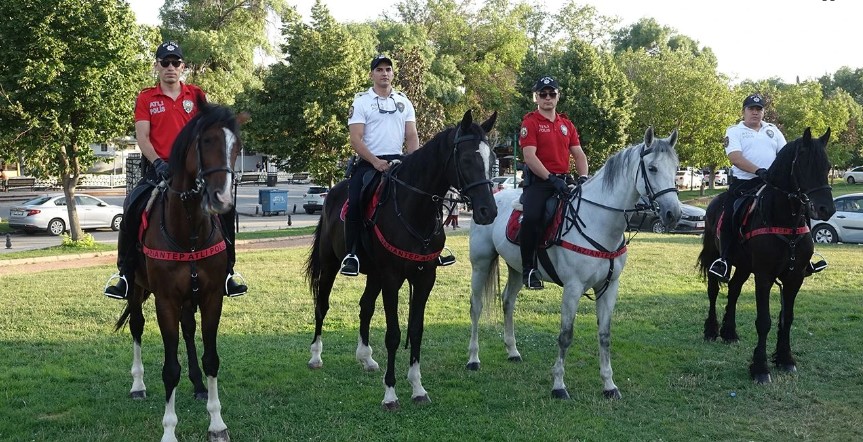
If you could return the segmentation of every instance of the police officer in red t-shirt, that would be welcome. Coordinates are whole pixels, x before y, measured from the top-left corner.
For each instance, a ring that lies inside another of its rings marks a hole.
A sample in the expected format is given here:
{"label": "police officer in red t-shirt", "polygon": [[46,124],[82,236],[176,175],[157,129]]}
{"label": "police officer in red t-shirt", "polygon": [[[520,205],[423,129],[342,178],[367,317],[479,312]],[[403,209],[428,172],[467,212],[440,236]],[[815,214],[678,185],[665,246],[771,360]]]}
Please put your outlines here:
{"label": "police officer in red t-shirt", "polygon": [[539,79],[533,87],[533,97],[538,109],[525,115],[522,122],[519,143],[522,150],[525,164],[531,177],[525,177],[525,185],[522,198],[523,204],[523,215],[520,238],[524,283],[527,289],[543,289],[543,283],[536,270],[536,249],[539,239],[541,219],[546,202],[555,192],[566,195],[569,191],[567,180],[570,169],[570,155],[575,161],[575,168],[579,175],[579,184],[587,180],[588,170],[587,158],[582,149],[576,128],[566,115],[556,112],[556,107],[560,97],[558,83],[552,77],[546,76]]}
{"label": "police officer in red t-shirt", "polygon": [[[205,94],[199,87],[181,82],[180,77],[185,67],[181,48],[174,42],[165,42],[158,47],[154,67],[159,79],[159,84],[140,91],[135,104],[135,127],[137,143],[146,162],[142,160],[143,177],[126,199],[124,206],[124,216],[118,236],[118,273],[110,279],[119,278],[118,283],[105,287],[105,296],[116,299],[125,299],[128,291],[127,275],[135,268],[137,236],[144,204],[154,185],[169,178],[169,169],[166,161],[170,156],[174,141],[185,124],[197,113],[199,104],[207,103]],[[233,281],[233,265],[235,261],[234,238],[234,210],[220,216],[223,225],[227,227],[228,278],[226,282],[227,294],[233,296],[244,295],[248,287]]]}

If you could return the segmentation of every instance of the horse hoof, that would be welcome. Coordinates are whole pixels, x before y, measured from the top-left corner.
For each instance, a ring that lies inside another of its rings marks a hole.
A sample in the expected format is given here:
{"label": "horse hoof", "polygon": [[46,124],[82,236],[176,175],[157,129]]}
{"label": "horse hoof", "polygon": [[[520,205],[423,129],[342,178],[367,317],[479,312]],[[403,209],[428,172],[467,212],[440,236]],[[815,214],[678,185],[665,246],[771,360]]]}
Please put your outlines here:
{"label": "horse hoof", "polygon": [[383,411],[398,411],[400,408],[400,404],[398,400],[395,401],[387,403],[386,402],[382,403],[381,407]]}
{"label": "horse hoof", "polygon": [[227,429],[221,431],[215,432],[208,432],[208,442],[229,442],[230,438]]}
{"label": "horse hoof", "polygon": [[521,356],[510,356],[512,357],[508,357],[508,361],[513,362],[521,362],[523,361]]}
{"label": "horse hoof", "polygon": [[417,405],[422,405],[431,403],[431,401],[428,395],[424,395],[415,397],[412,398],[413,403]]}
{"label": "horse hoof", "polygon": [[615,389],[603,391],[603,394],[606,399],[614,400],[618,400],[622,398],[622,396],[619,391],[619,390],[615,388]]}
{"label": "horse hoof", "polygon": [[796,373],[797,371],[796,365],[792,364],[785,364],[781,365],[776,365],[779,370],[789,374]]}
{"label": "horse hoof", "polygon": [[322,361],[309,361],[308,366],[311,369],[318,369],[322,368],[323,364]]}
{"label": "horse hoof", "polygon": [[705,341],[714,342],[716,341],[717,337],[717,335],[713,334],[709,335],[705,333],[704,338]]}
{"label": "horse hoof", "polygon": [[130,398],[137,400],[141,400],[146,398],[146,390],[142,390],[138,391],[133,391],[129,393]]}
{"label": "horse hoof", "polygon": [[723,342],[726,344],[735,344],[739,342],[739,338],[735,336],[733,337],[723,337]]}
{"label": "horse hoof", "polygon": [[555,389],[553,390],[552,391],[552,397],[557,399],[568,400],[570,399],[570,395],[568,393],[566,389]]}
{"label": "horse hoof", "polygon": [[195,400],[203,401],[207,401],[208,399],[208,394],[207,390],[202,392],[197,392],[193,395]]}
{"label": "horse hoof", "polygon": [[763,374],[759,374],[753,375],[753,379],[756,384],[761,385],[770,384],[771,382],[771,377],[769,373],[765,373]]}
{"label": "horse hoof", "polygon": [[466,369],[470,371],[478,371],[480,368],[480,363],[478,362],[471,362],[466,365]]}

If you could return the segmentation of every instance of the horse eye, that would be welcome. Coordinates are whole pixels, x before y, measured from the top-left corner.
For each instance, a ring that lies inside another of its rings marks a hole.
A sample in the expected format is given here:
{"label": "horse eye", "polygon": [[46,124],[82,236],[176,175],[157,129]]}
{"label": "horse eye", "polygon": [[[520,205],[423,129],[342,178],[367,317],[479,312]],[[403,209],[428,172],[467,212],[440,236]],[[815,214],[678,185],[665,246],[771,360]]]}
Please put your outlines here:
{"label": "horse eye", "polygon": [[648,167],[648,169],[651,173],[655,173],[658,170],[656,166],[652,166],[652,165]]}

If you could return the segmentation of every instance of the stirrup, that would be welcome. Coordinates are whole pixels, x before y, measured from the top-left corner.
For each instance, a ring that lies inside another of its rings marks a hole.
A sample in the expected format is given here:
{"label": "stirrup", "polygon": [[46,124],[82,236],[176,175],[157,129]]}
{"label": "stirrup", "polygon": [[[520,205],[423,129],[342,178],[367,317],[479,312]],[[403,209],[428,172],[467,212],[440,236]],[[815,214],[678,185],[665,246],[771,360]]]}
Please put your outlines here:
{"label": "stirrup", "polygon": [[351,253],[348,253],[341,263],[340,273],[346,276],[357,276],[359,273],[359,261],[357,256]]}
{"label": "stirrup", "polygon": [[[239,273],[228,274],[228,275],[225,281],[225,296],[232,298],[235,297],[241,296],[246,294],[248,289],[245,278]],[[238,278],[243,282],[241,283],[236,282],[238,281],[234,281],[235,287],[239,289],[236,293],[231,293],[229,289],[229,284],[233,278]]]}
{"label": "stirrup", "polygon": [[721,280],[726,281],[728,280],[728,275],[729,271],[727,262],[721,258],[717,258],[711,265],[708,272],[720,278]]}
{"label": "stirrup", "polygon": [[[109,277],[103,290],[105,296],[113,299],[122,300],[127,298],[128,294],[128,281],[125,276],[117,272]],[[108,290],[111,289],[119,289],[112,283],[115,279],[122,282],[125,287],[125,289],[122,295],[118,293]]]}
{"label": "stirrup", "polygon": [[525,285],[528,290],[539,290],[544,288],[544,285],[538,274],[537,269],[531,269],[528,274],[525,281],[524,280]]}
{"label": "stirrup", "polygon": [[818,261],[813,263],[811,261],[808,265],[809,269],[809,273],[812,274],[820,272],[824,270],[828,265],[827,261],[823,257],[822,255],[816,252],[815,254],[820,258]]}
{"label": "stirrup", "polygon": [[437,260],[439,266],[448,266],[453,264],[456,262],[456,258],[448,247],[443,247],[449,254],[445,256],[441,254],[438,256]]}

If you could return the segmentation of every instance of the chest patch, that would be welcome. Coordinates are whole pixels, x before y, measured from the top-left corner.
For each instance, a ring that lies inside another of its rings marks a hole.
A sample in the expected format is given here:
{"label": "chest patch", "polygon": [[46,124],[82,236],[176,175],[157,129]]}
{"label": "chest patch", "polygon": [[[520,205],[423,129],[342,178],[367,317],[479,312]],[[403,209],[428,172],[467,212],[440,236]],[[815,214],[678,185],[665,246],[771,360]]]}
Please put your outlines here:
{"label": "chest patch", "polygon": [[183,103],[183,108],[187,113],[191,113],[194,107],[194,104],[192,100],[186,99],[184,99],[182,105]]}

